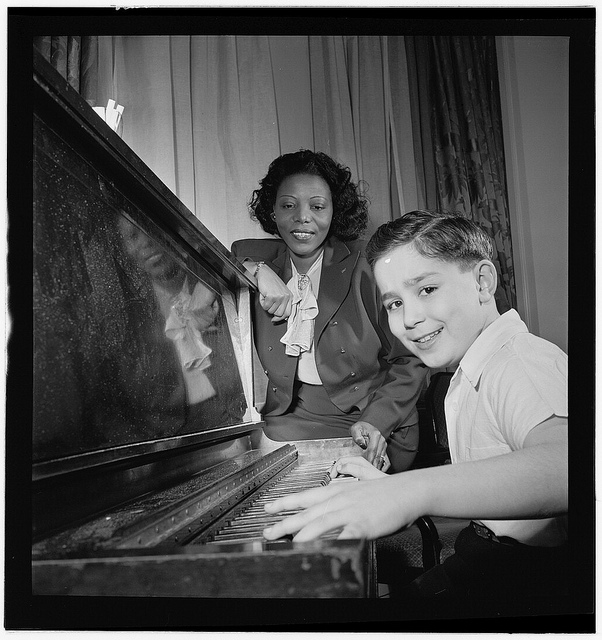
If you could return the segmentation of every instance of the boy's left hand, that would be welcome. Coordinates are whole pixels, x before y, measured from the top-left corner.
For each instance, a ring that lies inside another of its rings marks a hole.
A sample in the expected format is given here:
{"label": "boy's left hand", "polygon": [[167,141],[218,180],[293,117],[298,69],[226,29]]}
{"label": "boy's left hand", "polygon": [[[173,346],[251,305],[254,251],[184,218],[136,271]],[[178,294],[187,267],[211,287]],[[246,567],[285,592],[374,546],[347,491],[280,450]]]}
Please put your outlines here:
{"label": "boy's left hand", "polygon": [[345,475],[352,476],[360,480],[370,480],[385,477],[386,475],[383,471],[379,471],[376,467],[372,465],[362,456],[345,456],[336,461],[328,473],[333,479],[340,475]]}

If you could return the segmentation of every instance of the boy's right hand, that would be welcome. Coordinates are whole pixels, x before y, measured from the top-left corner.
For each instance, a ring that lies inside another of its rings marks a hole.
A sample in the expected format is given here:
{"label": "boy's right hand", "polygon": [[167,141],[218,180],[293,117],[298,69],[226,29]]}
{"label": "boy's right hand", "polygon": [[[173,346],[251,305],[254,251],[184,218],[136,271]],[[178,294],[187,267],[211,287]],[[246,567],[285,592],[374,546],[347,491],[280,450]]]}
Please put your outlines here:
{"label": "boy's right hand", "polygon": [[350,475],[360,480],[369,480],[386,477],[386,474],[379,470],[369,462],[363,456],[345,456],[336,461],[328,473],[333,479],[340,475]]}
{"label": "boy's right hand", "polygon": [[373,539],[391,534],[412,523],[419,515],[414,507],[415,501],[412,492],[400,491],[399,486],[405,474],[394,474],[368,482],[334,483],[285,496],[265,505],[265,511],[271,515],[291,510],[300,510],[299,512],[285,517],[280,521],[264,530],[264,537],[268,540],[274,540],[293,533],[295,542],[304,542],[315,539],[327,532],[342,528],[337,539],[362,538]]}

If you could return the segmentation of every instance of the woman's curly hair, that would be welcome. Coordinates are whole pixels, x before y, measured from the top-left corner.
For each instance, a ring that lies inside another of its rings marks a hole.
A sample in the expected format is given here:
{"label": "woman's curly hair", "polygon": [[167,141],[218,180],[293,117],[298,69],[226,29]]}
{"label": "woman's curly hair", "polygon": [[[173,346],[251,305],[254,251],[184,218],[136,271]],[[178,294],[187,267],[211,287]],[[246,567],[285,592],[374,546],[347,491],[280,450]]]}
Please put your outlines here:
{"label": "woman's curly hair", "polygon": [[326,154],[303,149],[297,152],[281,155],[270,164],[267,175],[259,182],[260,188],[254,191],[249,206],[251,218],[259,222],[265,232],[274,235],[279,235],[277,226],[271,215],[273,213],[278,189],[283,181],[290,176],[306,174],[320,176],[328,185],[331,192],[333,208],[333,215],[329,233],[341,240],[353,240],[359,238],[367,227],[368,217],[368,198],[351,179],[351,171],[346,167],[339,164]]}

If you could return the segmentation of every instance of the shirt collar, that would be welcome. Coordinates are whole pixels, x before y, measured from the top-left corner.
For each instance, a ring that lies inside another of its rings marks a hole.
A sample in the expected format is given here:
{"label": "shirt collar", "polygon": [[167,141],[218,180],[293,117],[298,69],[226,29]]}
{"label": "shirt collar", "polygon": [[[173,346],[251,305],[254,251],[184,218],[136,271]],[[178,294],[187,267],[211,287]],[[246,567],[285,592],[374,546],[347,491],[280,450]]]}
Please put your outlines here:
{"label": "shirt collar", "polygon": [[528,329],[515,309],[511,309],[499,317],[482,332],[469,348],[460,362],[459,367],[475,389],[486,365],[492,356],[508,342],[511,338],[520,333],[528,333]]}

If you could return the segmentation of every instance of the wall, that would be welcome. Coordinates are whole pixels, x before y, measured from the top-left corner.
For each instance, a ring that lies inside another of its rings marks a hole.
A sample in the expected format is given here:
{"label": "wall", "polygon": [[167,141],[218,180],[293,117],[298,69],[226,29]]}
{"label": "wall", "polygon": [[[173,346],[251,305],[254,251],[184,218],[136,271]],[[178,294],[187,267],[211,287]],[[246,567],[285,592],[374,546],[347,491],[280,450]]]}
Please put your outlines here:
{"label": "wall", "polygon": [[569,39],[561,37],[507,36],[497,38],[506,160],[518,302],[518,309],[531,331],[553,342],[567,352],[568,314],[568,61]]}

